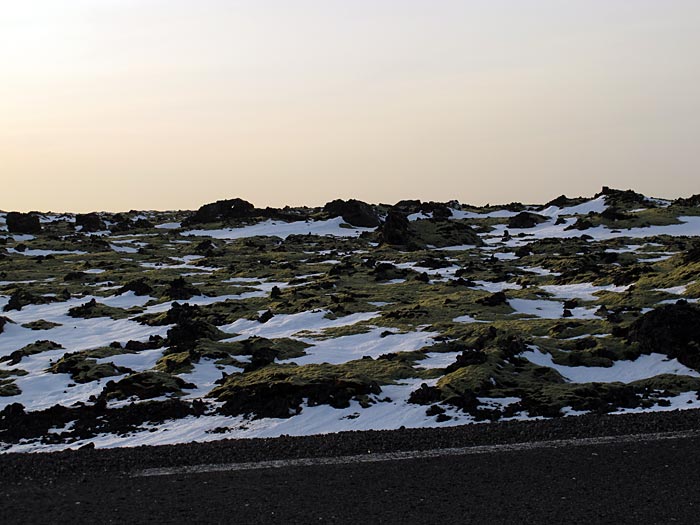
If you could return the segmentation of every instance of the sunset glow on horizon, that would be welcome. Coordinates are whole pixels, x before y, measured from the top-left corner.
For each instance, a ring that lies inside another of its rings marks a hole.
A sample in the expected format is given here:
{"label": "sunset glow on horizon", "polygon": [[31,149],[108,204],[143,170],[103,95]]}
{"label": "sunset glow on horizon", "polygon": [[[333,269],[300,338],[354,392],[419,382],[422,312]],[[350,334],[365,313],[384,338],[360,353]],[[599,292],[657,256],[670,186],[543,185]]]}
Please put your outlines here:
{"label": "sunset glow on horizon", "polygon": [[241,197],[261,206],[318,205],[339,197],[391,203],[407,198],[461,201],[476,204],[513,201],[544,202],[560,194],[591,195],[604,185],[634,189],[652,196],[671,197],[700,193],[697,170],[700,165],[700,2],[687,0],[532,0],[528,1],[330,0],[270,1],[178,0],[9,0],[0,2],[0,209],[73,211],[194,208],[217,199]]}

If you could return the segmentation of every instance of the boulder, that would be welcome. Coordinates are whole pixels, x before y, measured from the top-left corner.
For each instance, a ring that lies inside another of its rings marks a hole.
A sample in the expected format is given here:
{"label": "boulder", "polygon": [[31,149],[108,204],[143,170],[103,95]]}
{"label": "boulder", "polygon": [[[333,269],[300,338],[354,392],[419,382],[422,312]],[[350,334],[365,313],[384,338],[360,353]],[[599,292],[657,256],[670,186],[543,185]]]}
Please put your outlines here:
{"label": "boulder", "polygon": [[25,306],[32,304],[46,304],[58,301],[59,299],[55,297],[47,296],[35,295],[25,290],[19,289],[15,289],[12,293],[7,304],[3,307],[3,311],[21,310]]}
{"label": "boulder", "polygon": [[231,219],[237,219],[248,218],[256,215],[256,207],[251,203],[239,198],[234,199],[220,200],[213,203],[206,204],[202,206],[191,216],[182,221],[182,226],[189,226],[197,224],[203,224],[224,221]]}
{"label": "boulder", "polygon": [[541,223],[547,221],[546,217],[534,213],[523,211],[514,216],[509,218],[508,224],[508,228],[515,229],[525,229],[532,228]]}
{"label": "boulder", "polygon": [[649,201],[644,195],[633,191],[634,190],[619,190],[603,186],[601,191],[594,196],[597,197],[604,196],[606,204],[610,206],[635,206],[639,205],[650,206],[654,206],[653,202]]}
{"label": "boulder", "polygon": [[561,208],[569,207],[574,206],[580,204],[586,200],[579,197],[580,198],[570,198],[563,194],[558,197],[544,204],[543,209],[553,206]]}
{"label": "boulder", "polygon": [[410,393],[407,403],[423,405],[427,405],[441,401],[442,397],[442,393],[440,389],[434,386],[429,386],[425,383],[422,383],[418,389]]}
{"label": "boulder", "polygon": [[396,203],[393,207],[394,211],[397,211],[405,214],[409,214],[416,213],[421,211],[422,202],[419,200],[414,200],[408,199],[406,200],[402,200]]}
{"label": "boulder", "polygon": [[169,374],[157,371],[145,371],[132,374],[122,379],[117,382],[111,381],[107,383],[100,396],[108,400],[113,399],[127,399],[132,397],[136,397],[140,399],[150,399],[162,396],[168,394],[180,394],[183,388],[196,388],[194,384],[188,383],[179,377]]}
{"label": "boulder", "polygon": [[116,295],[120,295],[131,291],[138,296],[147,296],[153,292],[153,288],[146,282],[145,278],[139,278],[128,282],[123,286],[117,290]]}
{"label": "boulder", "polygon": [[439,248],[460,245],[470,245],[481,246],[483,242],[475,231],[466,223],[459,221],[435,218],[418,220],[411,222],[404,213],[391,209],[384,223],[380,229],[380,238],[382,243],[394,246],[398,246],[410,250],[418,250],[433,247]]}
{"label": "boulder", "polygon": [[175,325],[167,331],[167,344],[171,347],[181,350],[185,350],[193,348],[198,340],[203,339],[216,340],[221,339],[225,335],[215,326],[201,318],[196,317],[197,310],[190,307],[186,304],[179,308],[175,309],[175,303],[171,309],[174,319]]}
{"label": "boulder", "polygon": [[[362,403],[367,396],[382,393],[378,383],[367,378],[358,377],[354,378],[335,373],[320,373],[314,377],[296,377],[294,369],[278,365],[273,365],[244,374],[231,374],[222,385],[215,388],[209,395],[225,402],[218,412],[227,415],[251,415],[255,418],[288,418],[301,412],[304,402],[309,406],[328,405],[334,408],[348,408],[351,400],[356,399]],[[306,365],[306,367],[321,369],[322,365]]]}
{"label": "boulder", "polygon": [[35,234],[41,232],[42,229],[40,221],[38,216],[31,213],[9,212],[6,217],[6,223],[9,233],[26,234]]}
{"label": "boulder", "polygon": [[412,235],[410,231],[410,224],[405,214],[394,210],[390,210],[384,223],[381,228],[381,238],[384,243],[392,245],[409,245],[412,241]]}
{"label": "boulder", "polygon": [[77,214],[75,217],[75,227],[81,227],[81,232],[93,232],[102,231],[106,229],[106,225],[102,220],[99,214],[95,213],[88,213],[86,214]]}
{"label": "boulder", "polygon": [[679,198],[674,201],[673,204],[678,206],[691,207],[695,207],[700,206],[700,194],[695,194],[688,198]]}
{"label": "boulder", "polygon": [[341,199],[337,199],[324,205],[324,211],[332,217],[342,217],[344,221],[353,226],[372,228],[380,225],[378,214],[372,206],[362,201],[351,199],[347,201]]}
{"label": "boulder", "polygon": [[600,213],[600,216],[605,219],[611,221],[625,220],[630,218],[630,215],[620,211],[619,209],[613,206],[608,206],[604,211]]}
{"label": "boulder", "polygon": [[174,300],[186,300],[196,295],[200,295],[201,293],[196,287],[187,282],[184,278],[180,276],[174,279],[168,283],[168,287],[164,295],[168,298]]}
{"label": "boulder", "polygon": [[643,354],[660,353],[676,359],[687,367],[700,370],[700,307],[693,305],[681,300],[674,304],[662,305],[649,312],[645,313],[630,326],[628,338],[632,342],[637,342]]}
{"label": "boulder", "polygon": [[454,371],[467,366],[483,364],[487,358],[485,353],[479,350],[470,349],[464,351],[458,355],[455,361],[445,369],[445,373],[448,374]]}
{"label": "boulder", "polygon": [[436,202],[430,201],[432,202],[425,202],[420,205],[420,210],[423,214],[430,215],[434,218],[447,218],[452,217],[453,213],[451,209],[448,205],[444,203]]}
{"label": "boulder", "polygon": [[504,292],[500,291],[476,300],[476,304],[477,303],[484,306],[492,307],[501,305],[507,303],[507,298]]}
{"label": "boulder", "polygon": [[213,255],[215,250],[219,247],[210,239],[206,239],[197,244],[194,248],[194,254],[201,255],[207,257]]}

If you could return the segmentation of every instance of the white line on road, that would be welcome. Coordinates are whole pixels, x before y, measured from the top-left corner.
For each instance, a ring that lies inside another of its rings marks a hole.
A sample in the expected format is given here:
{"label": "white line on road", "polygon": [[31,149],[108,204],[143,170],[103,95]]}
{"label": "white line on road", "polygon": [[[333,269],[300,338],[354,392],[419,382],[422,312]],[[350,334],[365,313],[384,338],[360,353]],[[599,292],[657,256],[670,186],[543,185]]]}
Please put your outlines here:
{"label": "white line on road", "polygon": [[541,449],[571,447],[625,443],[637,443],[687,438],[700,436],[700,431],[687,431],[683,432],[674,432],[581,438],[477,446],[377,453],[331,457],[316,457],[235,463],[213,464],[144,469],[132,473],[132,477],[147,477],[252,470],[296,467],[337,465],[394,461],[505,452],[522,451]]}

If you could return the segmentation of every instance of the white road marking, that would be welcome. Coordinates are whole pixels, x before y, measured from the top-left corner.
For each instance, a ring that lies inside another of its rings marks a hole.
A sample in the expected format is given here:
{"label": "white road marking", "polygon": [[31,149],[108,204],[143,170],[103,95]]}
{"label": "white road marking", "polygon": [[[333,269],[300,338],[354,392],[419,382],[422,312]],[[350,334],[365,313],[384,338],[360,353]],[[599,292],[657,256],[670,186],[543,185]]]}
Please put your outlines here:
{"label": "white road marking", "polygon": [[132,477],[147,477],[237,471],[296,467],[356,464],[456,456],[570,447],[624,443],[639,443],[695,437],[700,437],[700,431],[685,431],[681,432],[671,432],[568,439],[464,447],[377,453],[331,457],[317,457],[220,464],[206,464],[187,466],[144,469],[132,473]]}

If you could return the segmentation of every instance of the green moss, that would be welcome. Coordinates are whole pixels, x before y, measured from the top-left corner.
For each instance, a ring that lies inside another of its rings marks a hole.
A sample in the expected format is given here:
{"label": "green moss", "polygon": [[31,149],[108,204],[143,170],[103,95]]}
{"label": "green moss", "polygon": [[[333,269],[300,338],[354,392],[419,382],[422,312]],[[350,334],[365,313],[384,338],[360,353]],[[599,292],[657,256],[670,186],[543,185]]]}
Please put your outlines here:
{"label": "green moss", "polygon": [[114,399],[127,399],[134,397],[141,399],[150,399],[166,395],[182,395],[182,389],[187,388],[193,388],[196,386],[186,382],[177,376],[157,371],[146,371],[132,374],[116,382],[112,381],[108,382],[101,395],[107,400]]}
{"label": "green moss", "polygon": [[392,384],[402,379],[416,377],[431,378],[435,371],[415,369],[405,361],[400,359],[393,360],[387,359],[360,359],[337,365],[325,364],[312,364],[299,366],[291,364],[271,365],[249,373],[241,374],[231,374],[225,384],[215,388],[209,395],[221,400],[226,400],[228,391],[235,387],[247,387],[259,384],[270,384],[281,382],[293,384],[320,383],[339,380],[360,380],[364,382],[374,381],[380,384]]}
{"label": "green moss", "polygon": [[21,391],[17,385],[11,380],[0,380],[0,397],[8,397],[15,396],[21,394]]}
{"label": "green moss", "polygon": [[[174,374],[190,373],[193,369],[193,358],[191,352],[186,351],[184,352],[170,353],[159,358],[156,364],[155,369],[159,371]],[[198,357],[194,357],[194,362],[199,361]]]}
{"label": "green moss", "polygon": [[0,362],[7,362],[12,365],[17,364],[25,357],[53,350],[64,349],[61,345],[52,341],[44,340],[40,340],[26,346],[7,355],[0,358]]}
{"label": "green moss", "polygon": [[40,320],[29,322],[21,325],[22,327],[27,328],[33,330],[49,330],[56,327],[61,326],[61,324],[40,319]]}
{"label": "green moss", "polygon": [[119,367],[111,363],[98,363],[96,359],[89,357],[87,353],[83,352],[77,353],[67,353],[56,362],[50,366],[49,371],[53,373],[63,373],[70,374],[72,380],[78,383],[86,383],[107,377],[117,376],[132,372],[129,368]]}
{"label": "green moss", "polygon": [[70,308],[68,312],[69,316],[77,318],[92,319],[102,317],[109,317],[113,319],[125,319],[143,311],[143,309],[136,307],[128,309],[117,308],[98,303],[94,298],[84,304]]}

